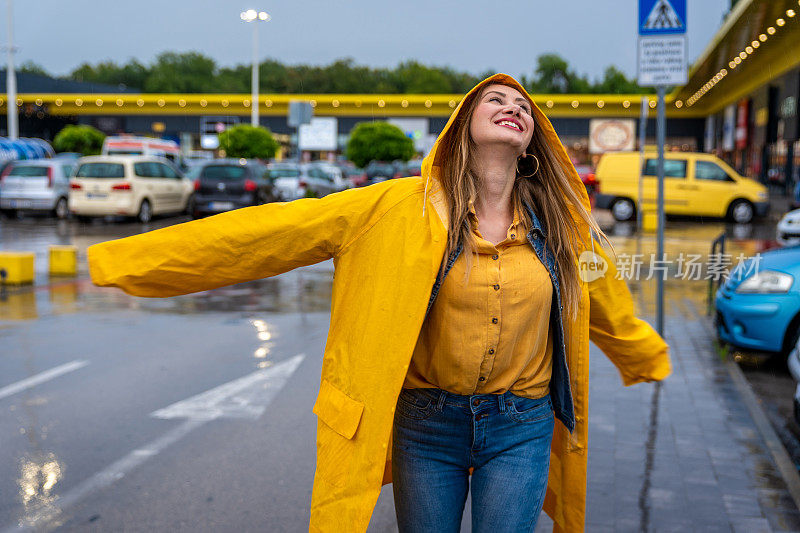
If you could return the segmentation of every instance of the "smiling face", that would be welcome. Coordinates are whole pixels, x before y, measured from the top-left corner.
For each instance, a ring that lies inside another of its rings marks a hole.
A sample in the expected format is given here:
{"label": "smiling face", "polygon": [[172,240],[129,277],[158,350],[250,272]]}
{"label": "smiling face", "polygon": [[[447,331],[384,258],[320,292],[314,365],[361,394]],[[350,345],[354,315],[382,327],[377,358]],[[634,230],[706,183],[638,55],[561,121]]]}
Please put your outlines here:
{"label": "smiling face", "polygon": [[504,85],[492,84],[482,90],[470,121],[470,135],[474,143],[479,146],[494,144],[511,147],[516,154],[522,154],[530,143],[535,125],[529,100],[516,89]]}

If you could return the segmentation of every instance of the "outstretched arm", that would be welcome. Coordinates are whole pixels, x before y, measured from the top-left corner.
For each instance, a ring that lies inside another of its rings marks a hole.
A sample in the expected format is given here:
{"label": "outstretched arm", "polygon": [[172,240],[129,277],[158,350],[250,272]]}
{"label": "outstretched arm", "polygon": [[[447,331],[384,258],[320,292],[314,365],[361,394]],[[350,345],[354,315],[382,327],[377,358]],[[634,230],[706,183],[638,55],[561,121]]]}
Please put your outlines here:
{"label": "outstretched arm", "polygon": [[590,340],[596,344],[617,367],[626,386],[641,382],[662,380],[671,373],[671,365],[668,353],[668,346],[649,324],[634,316],[632,297],[624,280],[616,278],[616,267],[599,245],[595,245],[595,253],[608,263],[609,267],[604,276],[589,282],[590,304]]}
{"label": "outstretched arm", "polygon": [[321,199],[304,199],[286,203],[273,203],[235,210],[208,218],[177,225],[126,238],[93,245],[88,250],[89,270],[94,283],[101,286],[116,286],[135,296],[162,297],[191,293],[280,274],[300,266],[312,264],[331,258],[357,236],[369,216],[374,196],[363,188],[330,195]]}

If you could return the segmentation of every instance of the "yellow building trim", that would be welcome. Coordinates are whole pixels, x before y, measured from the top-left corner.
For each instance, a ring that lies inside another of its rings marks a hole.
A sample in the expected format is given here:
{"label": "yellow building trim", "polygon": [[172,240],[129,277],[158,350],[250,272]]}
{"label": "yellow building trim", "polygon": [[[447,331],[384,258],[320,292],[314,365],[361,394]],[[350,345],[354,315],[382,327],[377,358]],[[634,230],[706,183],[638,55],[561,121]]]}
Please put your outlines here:
{"label": "yellow building trim", "polygon": [[800,63],[800,3],[796,0],[741,0],[727,17],[725,22],[689,73],[689,82],[683,87],[676,89],[671,96],[684,100],[687,107],[704,115],[712,114],[748,95],[760,87],[780,77]]}
{"label": "yellow building trim", "polygon": [[[230,115],[249,116],[251,101],[250,95],[240,94],[49,94],[19,94],[17,102],[24,109],[26,105],[44,106],[50,115]],[[287,116],[289,102],[297,100],[311,101],[317,116],[361,116],[368,117],[411,116],[448,117],[464,95],[342,94],[264,94],[259,97],[260,114],[267,116]],[[576,95],[565,94],[551,95],[533,95],[534,100],[549,117],[638,117],[642,96],[647,97],[655,114],[655,95],[580,94]],[[695,116],[694,110],[688,110],[669,96],[667,103],[669,116]],[[0,98],[0,108],[7,104]]]}

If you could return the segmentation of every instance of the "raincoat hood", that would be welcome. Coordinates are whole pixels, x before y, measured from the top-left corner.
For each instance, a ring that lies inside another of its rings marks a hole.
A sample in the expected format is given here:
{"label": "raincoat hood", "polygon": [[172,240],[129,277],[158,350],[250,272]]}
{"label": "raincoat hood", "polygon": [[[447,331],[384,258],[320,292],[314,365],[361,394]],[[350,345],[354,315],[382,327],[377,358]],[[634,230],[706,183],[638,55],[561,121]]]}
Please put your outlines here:
{"label": "raincoat hood", "polygon": [[421,173],[425,180],[425,193],[426,199],[433,179],[439,181],[442,165],[442,154],[440,148],[443,139],[454,126],[457,120],[466,110],[473,99],[479,96],[484,87],[493,84],[501,84],[514,88],[529,100],[536,126],[543,131],[547,140],[553,148],[558,157],[558,161],[565,170],[571,186],[581,200],[586,210],[590,211],[590,204],[586,190],[554,128],[549,120],[540,109],[526,90],[516,79],[506,74],[498,73],[483,80],[470,90],[461,100],[440,134],[430,152],[423,160]]}

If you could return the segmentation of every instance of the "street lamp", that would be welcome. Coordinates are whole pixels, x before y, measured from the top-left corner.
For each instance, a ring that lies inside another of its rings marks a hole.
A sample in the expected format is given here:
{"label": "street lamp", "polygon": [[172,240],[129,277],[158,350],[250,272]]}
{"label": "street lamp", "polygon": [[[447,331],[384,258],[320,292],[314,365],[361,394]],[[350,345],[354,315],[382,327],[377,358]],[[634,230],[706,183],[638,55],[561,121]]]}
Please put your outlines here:
{"label": "street lamp", "polygon": [[18,114],[16,77],[14,61],[14,56],[15,50],[13,44],[13,0],[8,0],[7,5],[8,40],[7,55],[6,87],[7,96],[6,100],[7,116],[7,135],[10,140],[16,140],[18,136]]}
{"label": "street lamp", "polygon": [[[251,122],[253,126],[259,126],[259,78],[258,74],[259,70],[258,61],[258,24],[253,24],[253,51],[251,81]],[[241,20],[248,23],[254,22],[256,23],[261,21],[266,22],[270,20],[270,15],[266,12],[250,9],[240,13]]]}

